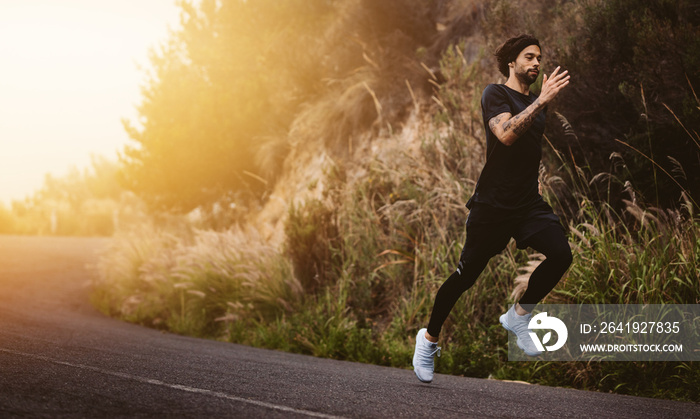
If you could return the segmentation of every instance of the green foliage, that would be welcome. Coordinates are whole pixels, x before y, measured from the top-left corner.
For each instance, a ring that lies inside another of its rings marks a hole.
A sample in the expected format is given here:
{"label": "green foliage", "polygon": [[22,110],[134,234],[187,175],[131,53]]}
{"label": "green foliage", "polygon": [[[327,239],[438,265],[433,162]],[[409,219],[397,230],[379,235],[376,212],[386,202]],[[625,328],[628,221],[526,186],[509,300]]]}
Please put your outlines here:
{"label": "green foliage", "polygon": [[[566,288],[554,292],[554,298],[561,295],[565,300],[579,303],[634,304],[663,304],[672,302],[679,304],[697,304],[700,300],[696,279],[700,277],[700,264],[698,243],[700,239],[700,224],[696,221],[682,221],[678,212],[650,209],[645,210],[630,202],[627,210],[638,222],[637,228],[629,230],[621,223],[612,224],[607,220],[619,218],[609,213],[607,208],[597,214],[590,206],[585,217],[588,221],[570,229],[578,239],[576,249],[580,257],[570,272]],[[595,282],[589,278],[599,278]]]}
{"label": "green foliage", "polygon": [[[677,206],[680,191],[685,190],[696,202],[700,201],[700,144],[696,137],[700,127],[700,104],[695,93],[700,83],[700,27],[691,2],[659,0],[641,2],[632,0],[583,2],[581,31],[576,36],[580,39],[559,50],[560,59],[569,67],[575,79],[569,96],[577,98],[561,104],[562,112],[576,124],[580,136],[586,139],[585,144],[572,147],[575,158],[589,162],[594,173],[603,170],[608,155],[614,151],[621,152],[631,164],[630,169],[639,191],[657,206]],[[615,138],[622,139],[657,163],[652,163],[636,152],[614,142]],[[661,168],[673,174],[673,179],[663,174]],[[554,143],[564,149],[564,142]],[[581,106],[581,102],[595,106]]]}
{"label": "green foliage", "polygon": [[285,226],[286,246],[286,252],[289,256],[293,264],[296,276],[300,279],[302,285],[306,291],[312,292],[318,287],[335,281],[333,270],[334,261],[332,257],[334,248],[338,246],[339,242],[336,215],[320,201],[314,200],[306,202],[303,206],[298,208],[292,203],[289,211],[288,220]]}

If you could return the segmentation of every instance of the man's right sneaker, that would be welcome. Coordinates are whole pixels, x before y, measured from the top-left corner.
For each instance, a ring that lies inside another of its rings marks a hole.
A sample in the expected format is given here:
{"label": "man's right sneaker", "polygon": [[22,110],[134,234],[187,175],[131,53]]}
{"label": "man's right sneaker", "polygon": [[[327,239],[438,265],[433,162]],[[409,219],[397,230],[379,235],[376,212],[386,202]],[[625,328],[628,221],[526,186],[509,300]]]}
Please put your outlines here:
{"label": "man's right sneaker", "polygon": [[423,328],[418,331],[416,338],[416,342],[413,360],[414,372],[420,381],[428,383],[433,380],[434,372],[434,355],[440,356],[441,348],[437,346],[437,343],[429,342],[425,336],[427,329]]}
{"label": "man's right sneaker", "polygon": [[500,322],[505,329],[514,333],[517,337],[517,345],[529,356],[539,356],[542,352],[538,350],[529,334],[529,330],[528,326],[530,321],[531,313],[521,316],[515,312],[515,305],[513,305],[506,313],[500,316]]}

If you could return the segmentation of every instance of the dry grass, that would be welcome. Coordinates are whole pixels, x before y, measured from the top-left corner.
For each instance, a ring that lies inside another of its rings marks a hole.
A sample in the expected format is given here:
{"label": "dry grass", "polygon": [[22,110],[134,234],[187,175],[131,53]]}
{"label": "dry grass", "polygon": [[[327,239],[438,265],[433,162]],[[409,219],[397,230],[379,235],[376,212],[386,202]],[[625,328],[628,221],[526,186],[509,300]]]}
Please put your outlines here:
{"label": "dry grass", "polygon": [[222,232],[194,230],[186,236],[177,236],[153,229],[146,229],[136,233],[117,235],[111,249],[106,252],[99,265],[100,276],[95,285],[95,303],[104,311],[116,316],[189,334],[204,335],[217,331],[222,334],[225,328],[220,324],[243,318],[265,319],[296,308],[302,293],[301,285],[293,275],[289,262],[275,249],[264,243],[254,229],[233,229]]}

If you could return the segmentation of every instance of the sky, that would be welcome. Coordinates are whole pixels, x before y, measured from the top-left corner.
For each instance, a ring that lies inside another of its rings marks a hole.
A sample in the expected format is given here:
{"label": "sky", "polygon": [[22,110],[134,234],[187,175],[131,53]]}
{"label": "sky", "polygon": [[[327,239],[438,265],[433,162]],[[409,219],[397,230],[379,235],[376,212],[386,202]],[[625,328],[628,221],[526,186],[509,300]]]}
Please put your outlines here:
{"label": "sky", "polygon": [[8,204],[13,200],[22,200],[40,188],[47,173],[60,177],[66,174],[71,167],[82,169],[90,166],[91,155],[101,155],[116,161],[117,154],[129,141],[121,122],[122,118],[137,121],[136,107],[140,101],[140,90],[149,67],[148,50],[166,41],[169,30],[179,27],[179,9],[173,0],[0,0],[0,202]]}

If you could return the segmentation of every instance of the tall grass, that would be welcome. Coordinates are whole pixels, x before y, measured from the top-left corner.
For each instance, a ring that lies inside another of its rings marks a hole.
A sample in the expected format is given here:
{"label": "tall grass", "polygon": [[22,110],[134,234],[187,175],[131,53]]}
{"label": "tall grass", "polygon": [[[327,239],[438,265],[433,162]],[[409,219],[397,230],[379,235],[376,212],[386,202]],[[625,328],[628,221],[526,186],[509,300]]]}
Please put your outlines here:
{"label": "tall grass", "polygon": [[228,337],[232,331],[231,324],[243,319],[254,322],[267,321],[286,312],[294,312],[303,289],[292,274],[290,262],[276,250],[265,244],[256,231],[235,229],[224,232],[196,230],[181,230],[177,236],[151,227],[139,231],[118,234],[98,265],[99,275],[93,295],[93,303],[107,314],[149,326],[168,329],[174,332],[205,337]]}
{"label": "tall grass", "polygon": [[[692,215],[695,203],[688,200],[678,209],[663,209],[646,205],[631,181],[622,179],[629,177],[624,159],[619,153],[612,153],[610,157],[612,163],[611,172],[601,173],[589,177],[584,169],[560,159],[566,178],[573,179],[569,187],[560,176],[543,176],[554,207],[567,215],[575,252],[581,258],[572,267],[568,276],[568,287],[556,289],[552,297],[564,302],[624,304],[655,304],[672,303],[695,304],[700,301],[700,268],[698,243],[700,239],[699,220]],[[571,126],[563,115],[558,116],[568,135],[576,137]],[[681,197],[688,197],[690,193],[682,188]],[[602,196],[607,198],[602,201],[593,199]],[[650,164],[658,164],[651,159]],[[558,157],[560,152],[553,150]],[[671,177],[667,171],[662,172]]]}

